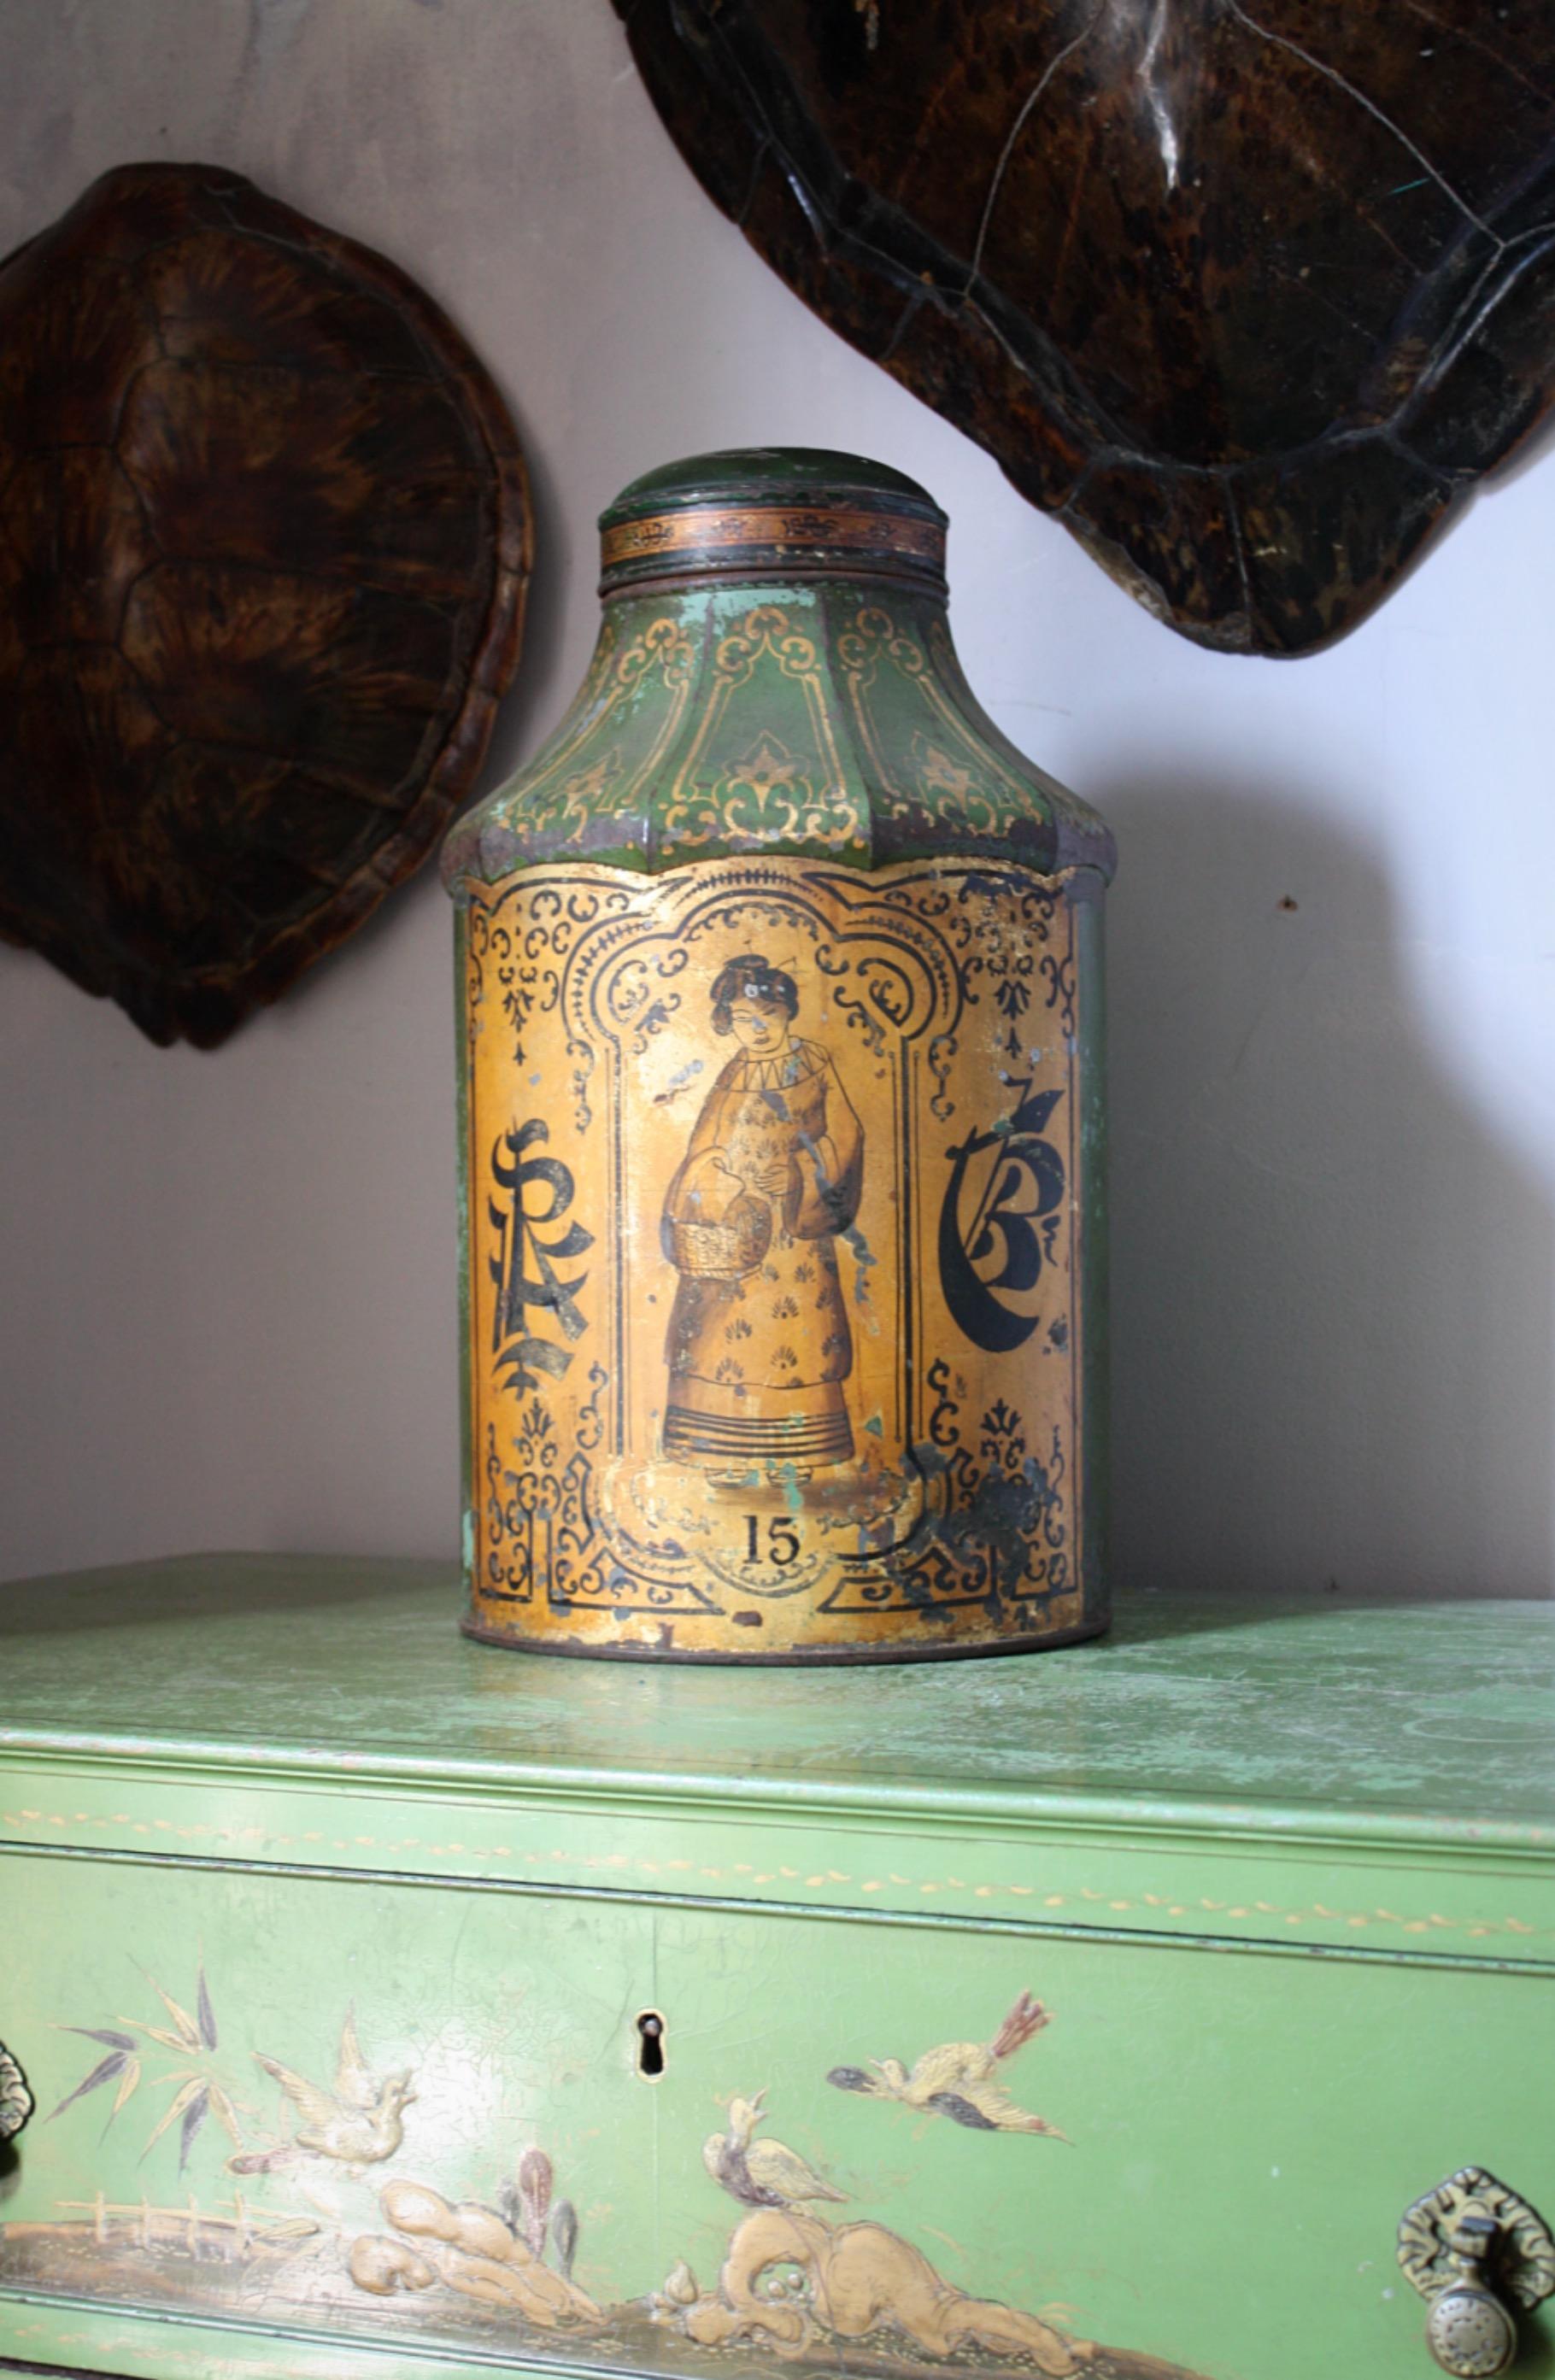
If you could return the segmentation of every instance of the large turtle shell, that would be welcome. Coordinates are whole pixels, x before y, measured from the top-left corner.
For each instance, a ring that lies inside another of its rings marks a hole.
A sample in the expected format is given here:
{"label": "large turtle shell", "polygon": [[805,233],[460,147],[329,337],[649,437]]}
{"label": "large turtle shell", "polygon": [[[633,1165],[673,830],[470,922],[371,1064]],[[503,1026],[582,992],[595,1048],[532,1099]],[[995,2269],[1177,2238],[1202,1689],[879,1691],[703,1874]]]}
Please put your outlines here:
{"label": "large turtle shell", "polygon": [[398,268],[220,169],[140,164],[105,174],[62,219],[0,265],[0,931],[37,948],[91,992],[112,994],[153,1040],[213,1046],[360,922],[426,856],[477,771],[518,651],[531,541],[526,474],[516,436],[493,383],[448,321]]}
{"label": "large turtle shell", "polygon": [[1315,648],[1364,618],[1469,488],[1538,419],[1555,389],[1555,8],[1543,0],[614,0],[650,94],[702,184],[788,284],[832,326],[990,450],[1026,497],[1055,515],[1138,599],[1192,638],[1235,650],[1291,654]]}

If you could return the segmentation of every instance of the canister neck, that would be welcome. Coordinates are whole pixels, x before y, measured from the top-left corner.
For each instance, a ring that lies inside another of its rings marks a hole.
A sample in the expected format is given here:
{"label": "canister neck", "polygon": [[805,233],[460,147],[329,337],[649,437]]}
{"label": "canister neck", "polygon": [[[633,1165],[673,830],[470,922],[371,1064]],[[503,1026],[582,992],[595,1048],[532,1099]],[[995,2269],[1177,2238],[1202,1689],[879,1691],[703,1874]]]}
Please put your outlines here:
{"label": "canister neck", "polygon": [[689,458],[633,483],[601,517],[601,596],[711,579],[798,582],[842,576],[905,582],[943,600],[946,516],[922,489],[905,476],[863,458],[815,450],[754,449]]}

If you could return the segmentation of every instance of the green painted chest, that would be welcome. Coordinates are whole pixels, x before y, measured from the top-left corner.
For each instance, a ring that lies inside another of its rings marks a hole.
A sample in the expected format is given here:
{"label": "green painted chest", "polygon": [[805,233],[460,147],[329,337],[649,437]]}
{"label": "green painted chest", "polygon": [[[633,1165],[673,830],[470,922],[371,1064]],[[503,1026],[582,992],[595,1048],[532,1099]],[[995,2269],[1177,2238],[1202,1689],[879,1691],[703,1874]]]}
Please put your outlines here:
{"label": "green painted chest", "polygon": [[[1403,2380],[1429,2372],[1424,2305],[1396,2260],[1404,2210],[1465,2166],[1555,2214],[1555,1611],[1534,1604],[1375,1609],[1140,1598],[1106,1643],[1041,1658],[821,1675],[547,1662],[461,1641],[453,1572],[430,1564],[226,1556],[106,1572],[0,1593],[0,2033],[36,2107],[0,2157],[0,2360],[174,2379],[332,2380],[507,2369],[599,2374],[1095,2374],[1095,2380]],[[1491,2273],[1509,2302],[1537,2264],[1537,2235],[1500,2198]],[[1522,2372],[1555,2362],[1550,2308],[1519,2313]]]}

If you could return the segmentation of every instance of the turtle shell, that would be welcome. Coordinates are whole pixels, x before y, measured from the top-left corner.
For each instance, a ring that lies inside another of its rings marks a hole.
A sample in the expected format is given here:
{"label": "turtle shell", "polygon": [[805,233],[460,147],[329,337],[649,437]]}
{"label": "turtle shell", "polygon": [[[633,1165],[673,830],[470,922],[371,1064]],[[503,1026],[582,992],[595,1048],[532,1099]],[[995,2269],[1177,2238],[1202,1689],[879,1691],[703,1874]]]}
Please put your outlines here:
{"label": "turtle shell", "polygon": [[446,317],[397,267],[219,168],[152,164],[110,171],[67,214],[0,265],[0,932],[42,952],[87,990],[114,997],[153,1041],[213,1046],[356,928],[426,857],[477,771],[519,650],[531,534],[526,472],[516,435],[492,381]]}
{"label": "turtle shell", "polygon": [[1294,655],[1317,647],[1363,619],[1470,488],[1538,419],[1555,389],[1555,9],[1540,0],[614,0],[646,83],[672,134],[708,190],[787,283],[832,326],[991,452],[1024,495],[1059,518],[1141,601],[1190,638],[1227,650]]}

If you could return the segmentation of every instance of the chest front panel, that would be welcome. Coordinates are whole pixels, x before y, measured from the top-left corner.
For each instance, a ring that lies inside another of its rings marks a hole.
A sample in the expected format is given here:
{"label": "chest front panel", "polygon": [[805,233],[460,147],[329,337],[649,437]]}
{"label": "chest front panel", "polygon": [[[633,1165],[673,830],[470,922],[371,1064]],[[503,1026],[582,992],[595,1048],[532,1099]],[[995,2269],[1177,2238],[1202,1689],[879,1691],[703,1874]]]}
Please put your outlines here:
{"label": "chest front panel", "polygon": [[[1322,2369],[1401,2380],[1422,2371],[1421,2313],[1392,2263],[1397,2219],[1412,2198],[1471,2159],[1538,2192],[1549,2160],[1555,1987],[1548,1970],[1263,1950],[1068,1927],[819,1914],[595,1890],[557,1893],[374,1876],[13,1854],[5,1864],[9,1940],[4,2023],[40,2102],[0,2190],[0,2351],[35,2352],[37,2307],[135,2309],[365,2347],[597,2370],[770,2373],[774,2361],[912,2380],[953,2371],[1112,2374],[1112,2380],[1306,2380]],[[694,1834],[635,1821],[621,1835],[623,1875],[652,1858],[697,1882]],[[752,1837],[751,1881],[797,1894],[824,1883]],[[421,1845],[458,1852],[462,1820],[406,1822]]]}

